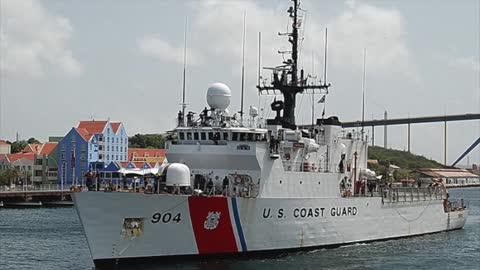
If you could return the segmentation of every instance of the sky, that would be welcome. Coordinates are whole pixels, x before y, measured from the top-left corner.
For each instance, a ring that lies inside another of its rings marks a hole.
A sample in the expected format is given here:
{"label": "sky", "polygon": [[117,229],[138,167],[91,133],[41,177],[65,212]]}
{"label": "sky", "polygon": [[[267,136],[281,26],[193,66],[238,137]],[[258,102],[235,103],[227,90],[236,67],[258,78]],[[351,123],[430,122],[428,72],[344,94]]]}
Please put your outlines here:
{"label": "sky", "polygon": [[[239,111],[240,103],[243,21],[246,17],[245,77],[245,104],[266,108],[259,116],[266,118],[274,116],[268,109],[273,96],[259,96],[256,89],[258,62],[258,32],[262,33],[261,66],[274,66],[281,63],[282,57],[276,51],[290,49],[286,37],[276,35],[289,30],[287,12],[291,1],[261,0],[134,1],[120,0],[87,1],[29,0],[0,0],[0,138],[14,141],[17,131],[21,139],[34,137],[44,141],[50,136],[62,136],[81,120],[109,120],[123,122],[130,136],[139,133],[160,133],[175,128],[175,116],[180,108],[182,88],[184,29],[187,28],[187,62],[186,83],[188,110],[199,111],[206,106],[205,92],[213,82],[225,82],[232,90],[231,112]],[[365,1],[303,0],[300,65],[307,73],[323,79],[325,28],[328,28],[327,81],[332,84],[325,104],[327,116],[336,115],[343,121],[361,120],[364,50],[366,54],[365,116],[366,120],[383,118],[384,110],[392,118],[474,113],[480,113],[480,0],[449,1],[445,0],[406,1],[380,0]],[[411,151],[443,163],[443,123],[411,125]],[[447,163],[451,163],[477,139],[480,133],[480,120],[448,123]],[[403,150],[407,148],[407,126],[393,126],[388,129],[388,147]],[[298,95],[297,100],[297,123],[311,123],[311,95]],[[480,146],[468,156],[468,163],[480,163]],[[375,129],[375,144],[383,145],[383,127]],[[320,118],[322,108],[316,104],[315,115]],[[262,71],[262,77],[270,78],[268,71]]]}

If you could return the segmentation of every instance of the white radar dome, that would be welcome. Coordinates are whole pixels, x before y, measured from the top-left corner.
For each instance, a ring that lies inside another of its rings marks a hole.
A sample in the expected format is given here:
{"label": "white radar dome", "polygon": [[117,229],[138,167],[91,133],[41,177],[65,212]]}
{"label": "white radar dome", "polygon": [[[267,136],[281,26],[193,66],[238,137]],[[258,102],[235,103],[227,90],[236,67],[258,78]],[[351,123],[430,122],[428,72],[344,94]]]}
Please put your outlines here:
{"label": "white radar dome", "polygon": [[210,107],[214,109],[217,109],[223,111],[229,106],[231,97],[231,91],[229,87],[223,83],[218,82],[213,84],[208,88],[207,95],[207,102]]}
{"label": "white radar dome", "polygon": [[166,185],[169,186],[190,186],[190,169],[185,164],[177,163],[173,163],[168,165],[166,173]]}
{"label": "white radar dome", "polygon": [[250,106],[250,113],[249,111],[250,116],[254,117],[258,116],[258,108],[254,107],[255,106]]}

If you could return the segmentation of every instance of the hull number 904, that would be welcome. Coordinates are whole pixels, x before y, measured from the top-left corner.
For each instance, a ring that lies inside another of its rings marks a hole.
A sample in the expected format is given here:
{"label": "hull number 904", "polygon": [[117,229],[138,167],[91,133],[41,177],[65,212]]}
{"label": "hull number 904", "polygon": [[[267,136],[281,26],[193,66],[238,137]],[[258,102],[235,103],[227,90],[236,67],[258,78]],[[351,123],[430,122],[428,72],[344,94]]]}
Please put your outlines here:
{"label": "hull number 904", "polygon": [[161,213],[157,212],[152,215],[151,222],[152,223],[156,224],[157,223],[179,223],[181,220],[181,213],[173,214],[169,212]]}

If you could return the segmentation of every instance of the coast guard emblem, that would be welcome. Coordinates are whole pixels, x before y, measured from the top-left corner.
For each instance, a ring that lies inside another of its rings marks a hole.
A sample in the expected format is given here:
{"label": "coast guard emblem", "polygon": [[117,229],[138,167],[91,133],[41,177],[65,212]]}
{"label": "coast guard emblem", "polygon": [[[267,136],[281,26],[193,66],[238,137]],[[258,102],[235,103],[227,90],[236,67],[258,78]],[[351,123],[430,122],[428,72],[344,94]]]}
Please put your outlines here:
{"label": "coast guard emblem", "polygon": [[204,228],[208,230],[213,230],[218,226],[221,213],[222,212],[209,212],[204,223]]}

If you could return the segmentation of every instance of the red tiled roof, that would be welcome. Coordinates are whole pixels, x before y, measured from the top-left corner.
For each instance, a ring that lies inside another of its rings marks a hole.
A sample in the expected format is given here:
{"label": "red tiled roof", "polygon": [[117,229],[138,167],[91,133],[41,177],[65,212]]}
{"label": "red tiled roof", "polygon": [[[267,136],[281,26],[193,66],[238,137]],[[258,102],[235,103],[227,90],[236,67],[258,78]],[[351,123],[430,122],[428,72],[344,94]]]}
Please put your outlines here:
{"label": "red tiled roof", "polygon": [[102,133],[105,127],[105,125],[109,122],[105,121],[80,121],[78,127],[76,128],[81,128],[86,129],[89,133],[93,134],[97,134]]}
{"label": "red tiled roof", "polygon": [[116,134],[119,129],[119,128],[121,124],[120,122],[116,122],[114,123],[110,123],[112,127],[113,132]]}
{"label": "red tiled roof", "polygon": [[0,145],[9,145],[6,141],[2,140],[0,140]]}
{"label": "red tiled roof", "polygon": [[148,157],[153,158],[158,156],[156,155],[157,153],[159,157],[165,157],[165,149],[156,149],[136,148],[129,148],[128,151],[128,160],[132,160],[133,158],[133,153],[136,153],[137,157],[145,157],[145,154],[148,153]]}
{"label": "red tiled roof", "polygon": [[18,160],[24,158],[33,161],[34,159],[34,153],[26,153],[20,152],[22,153],[8,154],[7,153],[7,157],[10,162],[14,162]]}
{"label": "red tiled roof", "polygon": [[53,149],[57,146],[57,143],[44,143],[42,148],[41,149],[39,153],[41,155],[47,155],[51,153]]}
{"label": "red tiled roof", "polygon": [[128,162],[119,162],[119,163],[122,168],[124,168],[130,163]]}
{"label": "red tiled roof", "polygon": [[141,161],[143,162],[130,162],[137,168],[141,168],[145,162]]}
{"label": "red tiled roof", "polygon": [[41,149],[42,145],[43,144],[27,144],[23,150],[23,152],[30,152],[36,154],[38,154]]}
{"label": "red tiled roof", "polygon": [[84,140],[88,142],[89,140],[90,142],[90,140],[93,135],[94,134],[90,134],[85,128],[76,128],[76,131],[81,135]]}
{"label": "red tiled roof", "polygon": [[426,175],[431,177],[452,178],[469,178],[473,177],[474,178],[478,177],[478,176],[464,169],[448,168],[444,169],[430,168],[422,168],[415,170],[418,172]]}

